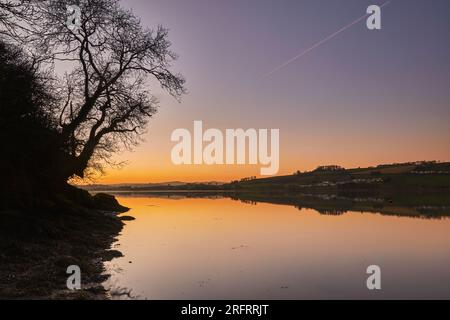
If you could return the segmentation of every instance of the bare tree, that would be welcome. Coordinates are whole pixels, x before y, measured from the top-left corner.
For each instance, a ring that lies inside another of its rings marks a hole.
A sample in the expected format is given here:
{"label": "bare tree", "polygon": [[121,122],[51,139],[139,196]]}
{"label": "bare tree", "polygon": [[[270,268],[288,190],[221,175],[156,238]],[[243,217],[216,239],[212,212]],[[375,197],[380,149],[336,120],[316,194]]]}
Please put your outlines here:
{"label": "bare tree", "polygon": [[2,0],[0,3],[0,24],[2,27],[0,30],[0,34],[8,35],[10,34],[14,34],[19,27],[20,19],[24,18],[25,2],[24,0]]}
{"label": "bare tree", "polygon": [[[167,29],[160,26],[153,30],[144,28],[139,20],[132,12],[121,7],[118,0],[59,0],[57,1],[32,1],[34,15],[39,15],[39,20],[28,36],[28,42],[54,64],[63,64],[70,69],[61,80],[57,93],[61,100],[57,116],[60,129],[61,145],[67,155],[60,174],[64,180],[72,176],[84,177],[86,168],[98,165],[95,160],[106,160],[118,149],[135,145],[144,131],[149,119],[157,112],[158,102],[149,90],[150,85],[157,83],[178,100],[185,91],[183,76],[170,72],[171,64],[177,57],[170,49]],[[67,25],[67,6],[77,4],[82,9],[81,26],[74,30]]]}
{"label": "bare tree", "polygon": [[16,42],[24,42],[28,36],[36,33],[35,27],[37,22],[41,21],[42,16],[41,15],[37,5],[43,0],[0,0],[0,37]]}

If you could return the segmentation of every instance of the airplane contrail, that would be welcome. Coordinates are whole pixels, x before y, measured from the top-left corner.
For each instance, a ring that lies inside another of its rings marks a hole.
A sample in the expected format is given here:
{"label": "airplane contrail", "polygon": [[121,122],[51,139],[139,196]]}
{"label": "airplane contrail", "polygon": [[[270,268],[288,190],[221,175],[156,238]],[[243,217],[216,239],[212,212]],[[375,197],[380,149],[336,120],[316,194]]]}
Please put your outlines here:
{"label": "airplane contrail", "polygon": [[[321,45],[331,39],[335,37],[342,32],[346,30],[364,19],[369,16],[369,14],[365,14],[352,22],[343,27],[337,31],[331,34],[325,38],[314,44],[314,45],[303,51],[294,57],[280,65],[271,71],[269,73],[265,74],[263,78],[266,78],[295,61]],[[381,8],[387,5],[392,1],[390,0],[380,5],[380,9]]]}

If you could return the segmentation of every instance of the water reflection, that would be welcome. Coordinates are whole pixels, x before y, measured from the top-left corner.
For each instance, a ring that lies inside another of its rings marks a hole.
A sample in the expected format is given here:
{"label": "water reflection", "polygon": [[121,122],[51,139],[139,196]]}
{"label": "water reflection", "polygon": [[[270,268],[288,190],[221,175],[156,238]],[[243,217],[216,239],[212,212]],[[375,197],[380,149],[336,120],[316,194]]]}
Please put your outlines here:
{"label": "water reflection", "polygon": [[[423,213],[416,206],[406,207],[385,204],[377,208],[368,202],[334,198],[318,200],[310,196],[272,199],[256,195],[238,197],[219,194],[122,194],[117,197],[122,204],[133,209],[128,213],[137,219],[128,223],[118,240],[119,250],[125,255],[108,263],[107,267],[112,276],[106,285],[117,288],[127,288],[136,297],[150,299],[268,299],[369,298],[450,298],[450,219],[445,218],[447,208],[440,208],[439,214]],[[366,290],[366,267],[372,264],[380,265],[382,272],[382,290],[377,292]]]}

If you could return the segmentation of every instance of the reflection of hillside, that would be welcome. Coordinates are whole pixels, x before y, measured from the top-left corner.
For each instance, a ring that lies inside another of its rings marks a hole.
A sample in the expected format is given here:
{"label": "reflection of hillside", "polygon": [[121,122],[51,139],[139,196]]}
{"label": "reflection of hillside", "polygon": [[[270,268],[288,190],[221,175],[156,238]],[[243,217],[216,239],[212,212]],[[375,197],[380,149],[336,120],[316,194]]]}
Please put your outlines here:
{"label": "reflection of hillside", "polygon": [[174,191],[130,192],[111,192],[112,194],[124,197],[157,198],[179,200],[192,198],[213,199],[229,198],[246,204],[255,205],[258,203],[267,203],[281,205],[287,205],[295,207],[300,210],[304,208],[313,209],[324,215],[342,215],[348,212],[364,212],[403,217],[412,217],[428,219],[437,219],[445,217],[450,217],[450,206],[448,203],[448,197],[439,195],[433,196],[421,197],[418,195],[393,195],[384,199],[376,197],[346,196],[331,194],[295,194],[252,192],[253,193],[235,192],[199,191],[180,191]]}
{"label": "reflection of hillside", "polygon": [[[331,195],[285,195],[281,194],[277,195],[272,195],[260,193],[245,194],[241,193],[230,196],[232,199],[244,202],[252,201],[253,202],[259,202],[293,206],[299,209],[306,208],[313,209],[324,215],[341,215],[351,211],[377,213],[384,215],[390,215],[402,217],[413,217],[431,219],[446,217],[450,216],[450,206],[446,205],[441,205],[439,199],[435,199],[436,201],[434,205],[428,202],[421,205],[402,205],[400,200],[385,200],[373,198],[354,198]],[[411,202],[417,203],[416,200]]]}

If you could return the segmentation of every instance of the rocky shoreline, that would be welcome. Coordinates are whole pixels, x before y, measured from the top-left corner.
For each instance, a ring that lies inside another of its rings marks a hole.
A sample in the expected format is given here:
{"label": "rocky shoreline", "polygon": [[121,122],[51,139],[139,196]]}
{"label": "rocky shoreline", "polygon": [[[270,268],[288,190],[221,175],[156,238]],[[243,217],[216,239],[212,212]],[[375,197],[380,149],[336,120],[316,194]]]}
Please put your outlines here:
{"label": "rocky shoreline", "polygon": [[[104,262],[122,255],[119,251],[111,249],[124,225],[123,221],[131,218],[119,215],[129,210],[119,204],[114,197],[104,194],[93,196],[81,190],[73,188],[70,196],[56,197],[50,201],[46,201],[46,205],[31,209],[6,209],[0,210],[0,299],[108,299],[108,292],[101,284],[109,277],[105,273]],[[66,282],[69,276],[66,269],[72,265],[80,266],[82,289],[73,291],[67,289]]]}

